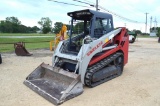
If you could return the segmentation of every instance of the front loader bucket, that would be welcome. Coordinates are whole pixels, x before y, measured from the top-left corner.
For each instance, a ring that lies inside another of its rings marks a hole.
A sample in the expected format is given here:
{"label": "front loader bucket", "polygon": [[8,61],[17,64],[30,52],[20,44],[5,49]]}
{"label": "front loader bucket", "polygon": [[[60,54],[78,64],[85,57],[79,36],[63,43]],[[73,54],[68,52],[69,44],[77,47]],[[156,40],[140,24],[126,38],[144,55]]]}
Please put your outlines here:
{"label": "front loader bucket", "polygon": [[25,47],[25,43],[23,42],[18,42],[20,43],[15,43],[14,46],[16,55],[19,56],[31,56],[33,54],[31,54],[27,51]]}
{"label": "front loader bucket", "polygon": [[35,69],[26,79],[24,82],[24,84],[34,91],[36,92],[43,97],[49,101],[56,105],[58,105],[64,102],[65,101],[70,99],[79,95],[83,92],[83,84],[82,84],[80,79],[80,75],[79,75],[65,71],[62,69],[58,67],[53,67],[43,63]]}

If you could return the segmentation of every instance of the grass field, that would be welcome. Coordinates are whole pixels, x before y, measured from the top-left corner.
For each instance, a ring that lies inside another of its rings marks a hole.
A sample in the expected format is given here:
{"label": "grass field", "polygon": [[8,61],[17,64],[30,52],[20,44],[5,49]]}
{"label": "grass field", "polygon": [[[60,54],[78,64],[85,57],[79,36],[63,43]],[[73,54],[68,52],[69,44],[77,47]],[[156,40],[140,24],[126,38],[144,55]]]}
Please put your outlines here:
{"label": "grass field", "polygon": [[[18,34],[20,33],[16,34],[4,33],[0,33],[0,36],[47,36],[43,38],[37,38],[39,37],[35,38],[0,38],[0,52],[13,52],[14,50],[14,43],[19,42],[24,42],[27,44],[25,45],[28,50],[35,49],[45,48],[49,48],[49,40],[50,41],[54,39],[55,34],[34,34],[36,33],[32,34]],[[138,36],[138,38],[151,38],[151,37],[147,35],[142,35],[144,36],[140,35],[142,36]],[[11,44],[1,44],[3,43],[13,43]],[[53,36],[53,38],[51,37],[46,37],[49,36]],[[48,41],[48,42],[42,42],[44,41]]]}
{"label": "grass field", "polygon": [[54,36],[56,34],[45,34],[31,33],[0,33],[0,36]]}
{"label": "grass field", "polygon": [[155,37],[156,38],[158,36],[154,36],[152,37],[148,35],[139,35],[136,37],[143,38],[154,38]]}
{"label": "grass field", "polygon": [[[0,52],[13,52],[14,50],[14,43],[19,42],[23,42],[27,43],[25,45],[28,50],[35,49],[45,48],[49,48],[49,41],[53,40],[55,35],[53,34],[2,34],[1,32],[0,36],[53,36],[53,39],[52,37],[48,37],[38,38],[39,37],[35,38],[0,38]],[[13,43],[11,44],[2,44],[4,43]]]}

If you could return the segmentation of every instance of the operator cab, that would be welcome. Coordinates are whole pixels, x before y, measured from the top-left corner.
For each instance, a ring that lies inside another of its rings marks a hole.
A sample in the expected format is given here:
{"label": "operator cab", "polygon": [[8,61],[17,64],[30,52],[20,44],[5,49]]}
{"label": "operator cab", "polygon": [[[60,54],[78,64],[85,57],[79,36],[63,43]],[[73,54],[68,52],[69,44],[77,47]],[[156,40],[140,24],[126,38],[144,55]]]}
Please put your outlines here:
{"label": "operator cab", "polygon": [[71,17],[71,22],[70,31],[69,37],[70,35],[69,43],[67,44],[68,46],[68,51],[71,51],[76,53],[76,55],[79,51],[82,45],[82,42],[85,37],[86,36],[90,36],[92,38],[97,39],[103,36],[103,35],[108,33],[114,29],[113,26],[113,20],[112,15],[109,14],[96,11],[87,9],[87,10],[76,11],[74,12],[69,12],[68,15],[69,16]]}
{"label": "operator cab", "polygon": [[92,10],[87,9],[87,10],[76,11],[74,12],[69,12],[68,15],[72,18],[71,21],[71,27],[70,31],[71,37],[74,32],[75,34],[74,29],[74,24],[77,20],[77,22],[80,21],[83,23],[83,29],[80,30],[84,32],[84,34],[87,30],[85,29],[90,28],[88,29],[89,31],[89,35],[93,38],[98,38],[111,31],[114,29],[113,26],[113,19],[111,14],[104,13]]}

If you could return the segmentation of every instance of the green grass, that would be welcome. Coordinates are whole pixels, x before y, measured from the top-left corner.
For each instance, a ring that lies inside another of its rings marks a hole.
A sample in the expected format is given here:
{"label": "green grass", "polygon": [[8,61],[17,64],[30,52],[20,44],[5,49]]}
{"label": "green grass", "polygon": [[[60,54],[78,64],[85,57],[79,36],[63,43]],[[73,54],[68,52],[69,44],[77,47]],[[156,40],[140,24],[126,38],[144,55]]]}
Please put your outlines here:
{"label": "green grass", "polygon": [[[14,50],[14,43],[19,42],[24,42],[26,43],[25,46],[27,50],[38,49],[44,48],[48,48],[49,49],[49,41],[53,40],[54,40],[54,38],[55,34],[18,34],[20,33],[16,34],[4,33],[0,33],[0,36],[53,36],[53,39],[52,37],[38,38],[0,38],[0,53],[5,52],[13,52]],[[141,35],[136,37],[141,38],[153,38],[155,37],[151,37],[148,35]],[[11,44],[1,44],[3,43],[13,43]],[[48,41],[48,42],[42,42],[44,41]]]}
{"label": "green grass", "polygon": [[54,39],[54,36],[53,38],[51,37],[46,37],[42,38],[0,38],[0,44],[3,43],[13,43],[20,42],[24,42],[28,43],[27,42],[29,43],[32,42],[30,43],[34,42],[32,43],[36,42],[49,41]]}
{"label": "green grass", "polygon": [[[53,36],[53,39],[52,37],[36,38],[0,38],[0,53],[9,52],[13,52],[14,50],[14,43],[21,42],[25,42],[25,46],[27,50],[36,49],[44,48],[48,48],[49,49],[49,41],[53,40],[54,40],[54,37],[56,35],[52,34],[19,34],[16,36],[27,36],[25,35],[30,36],[43,36],[41,35],[46,36],[44,35],[49,36],[53,35],[51,36]],[[1,32],[0,36],[15,36],[15,34],[2,34]],[[1,44],[3,43],[13,43],[11,44]],[[44,41],[48,41],[48,42],[42,42]]]}
{"label": "green grass", "polygon": [[0,36],[55,36],[55,34],[45,34],[31,33],[0,33]]}
{"label": "green grass", "polygon": [[152,37],[148,35],[139,35],[136,37],[141,38],[156,38],[158,36]]}

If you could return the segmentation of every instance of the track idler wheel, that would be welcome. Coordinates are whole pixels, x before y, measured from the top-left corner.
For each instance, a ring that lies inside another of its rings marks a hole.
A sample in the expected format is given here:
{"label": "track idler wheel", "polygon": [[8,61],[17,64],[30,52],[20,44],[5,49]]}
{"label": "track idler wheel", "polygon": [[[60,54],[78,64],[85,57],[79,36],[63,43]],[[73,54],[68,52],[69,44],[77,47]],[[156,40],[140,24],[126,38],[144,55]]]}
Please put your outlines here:
{"label": "track idler wheel", "polygon": [[123,71],[124,63],[124,57],[125,56],[121,55],[115,59],[114,62],[114,63],[118,70],[118,75],[121,75]]}

